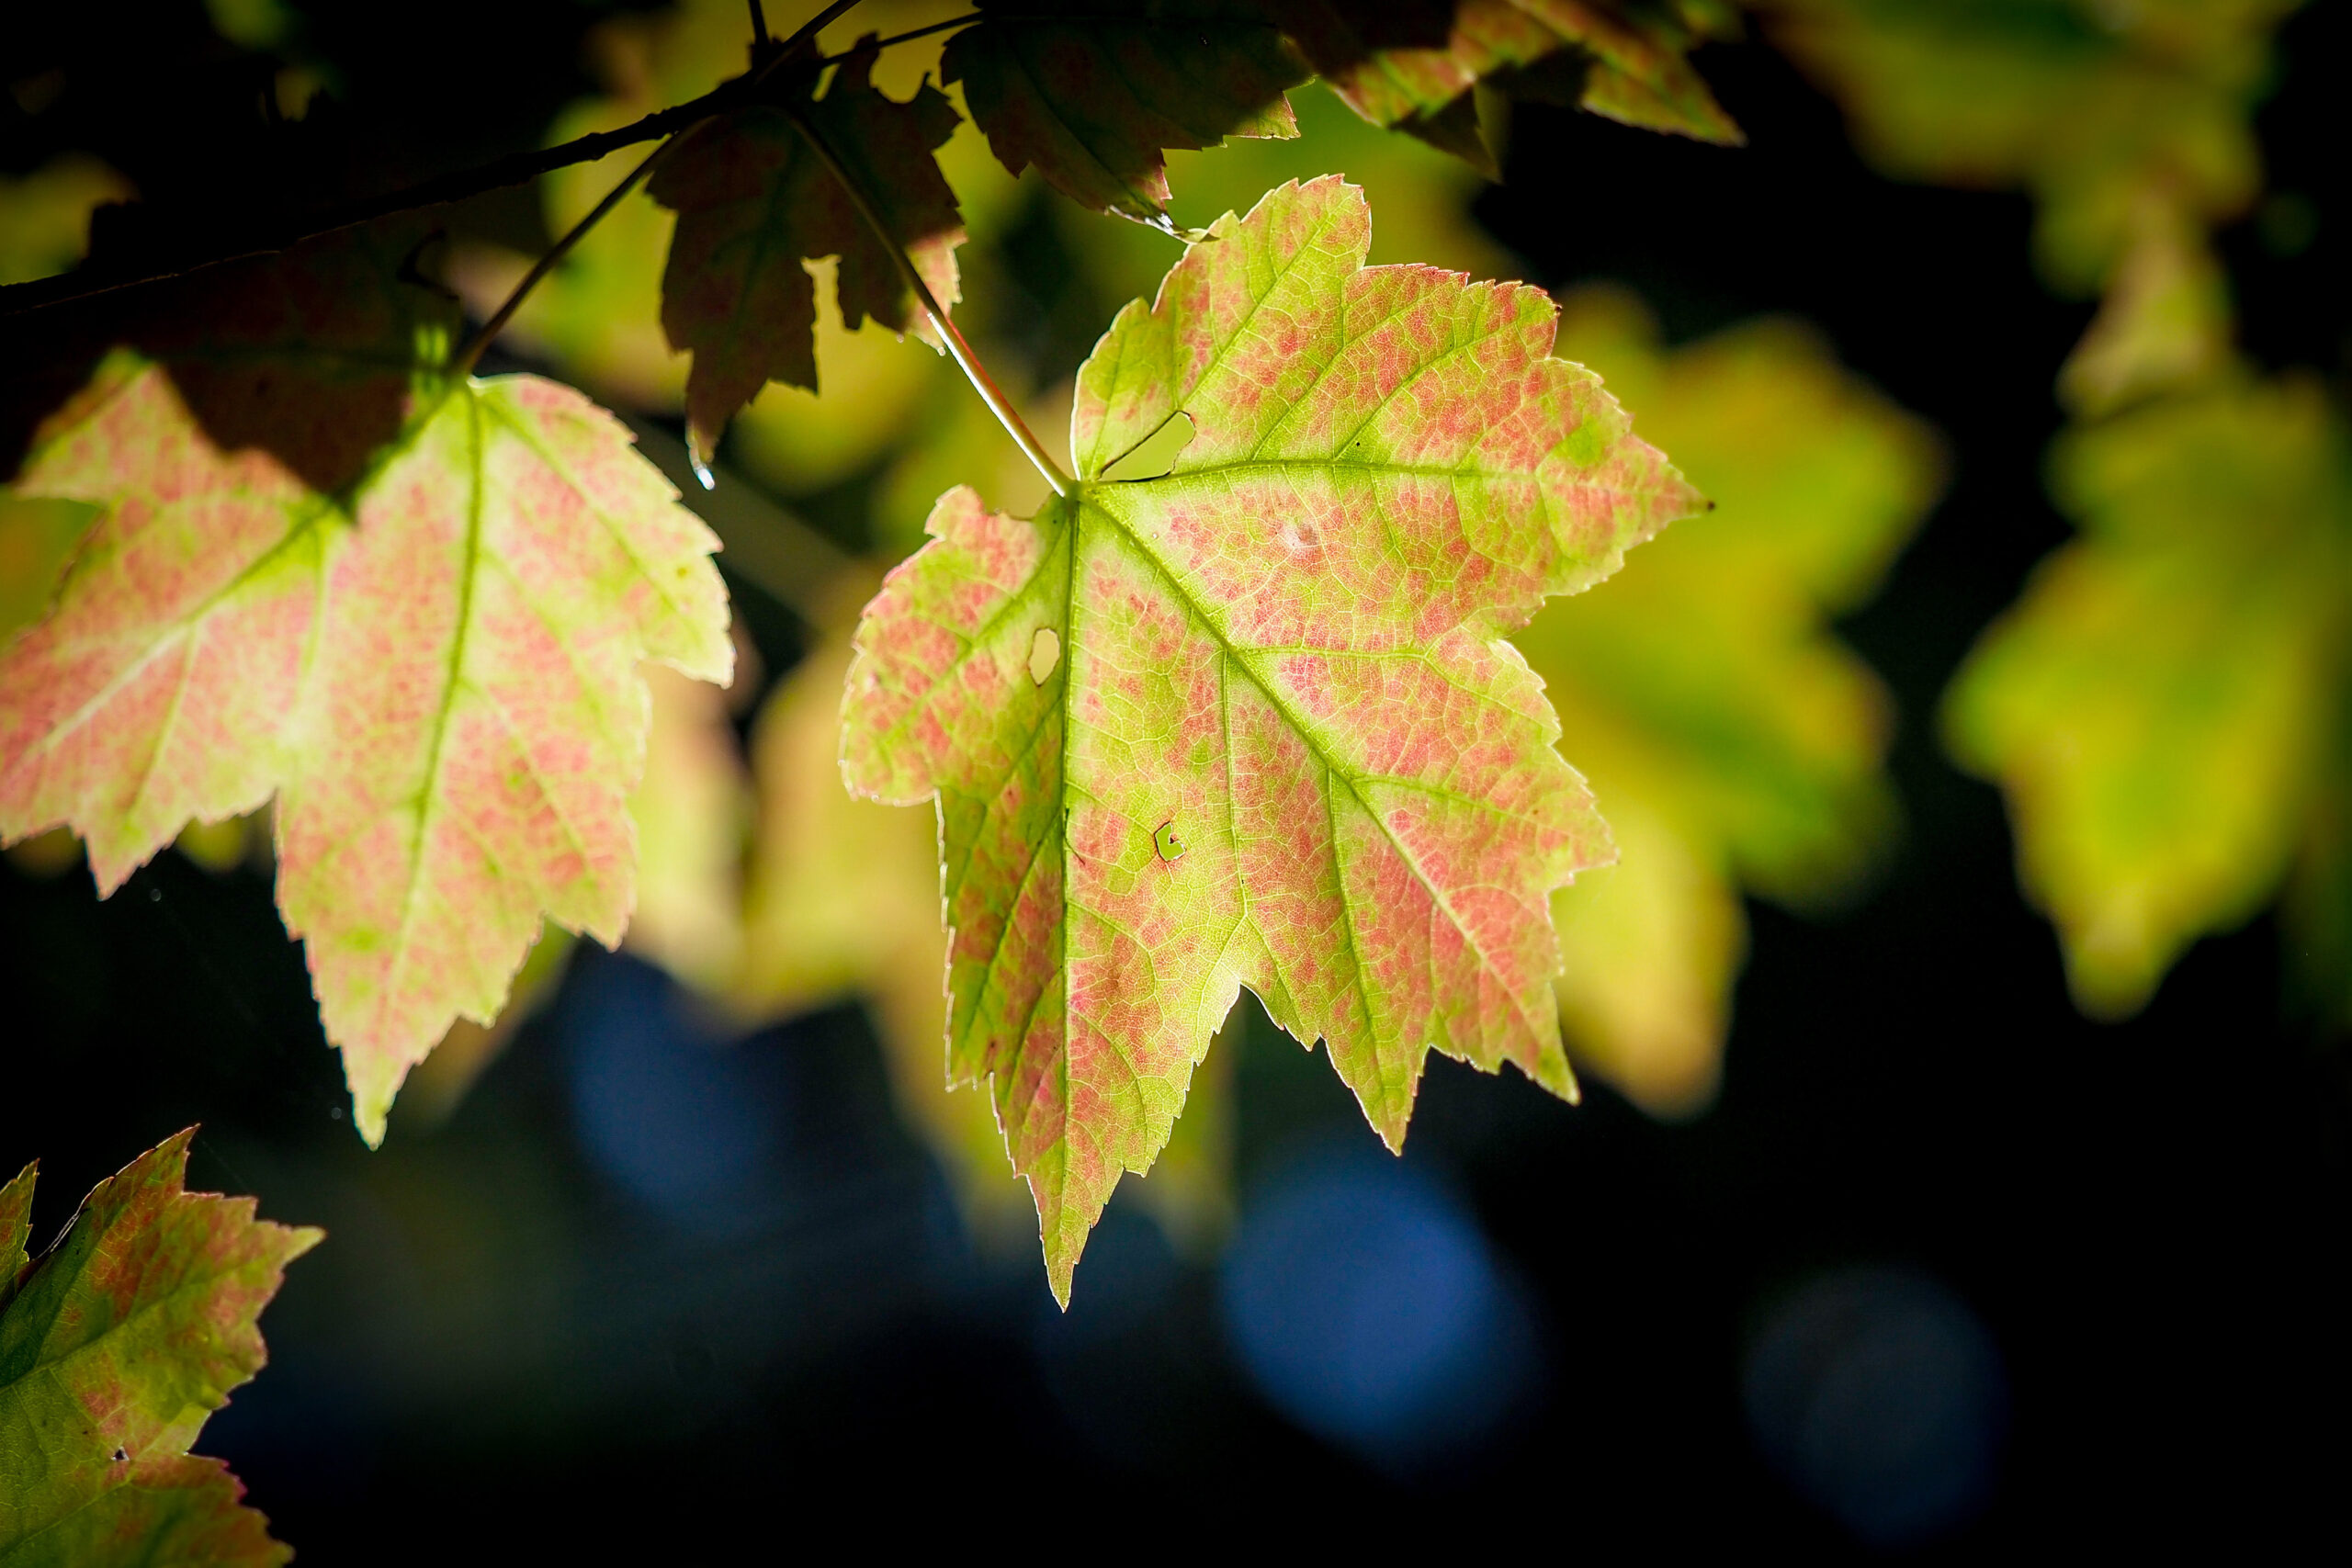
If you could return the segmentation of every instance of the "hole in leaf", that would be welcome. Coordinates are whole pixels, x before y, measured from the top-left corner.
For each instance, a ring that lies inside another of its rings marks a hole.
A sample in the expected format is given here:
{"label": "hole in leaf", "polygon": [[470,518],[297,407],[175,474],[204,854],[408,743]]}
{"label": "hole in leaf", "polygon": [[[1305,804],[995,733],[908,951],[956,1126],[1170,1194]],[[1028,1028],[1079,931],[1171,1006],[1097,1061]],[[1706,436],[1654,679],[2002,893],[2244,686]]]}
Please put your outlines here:
{"label": "hole in leaf", "polygon": [[1182,857],[1188,846],[1175,830],[1171,820],[1161,825],[1154,833],[1154,845],[1160,858],[1165,862],[1173,863]]}
{"label": "hole in leaf", "polygon": [[1041,626],[1035,631],[1026,665],[1034,684],[1042,686],[1058,665],[1060,654],[1060,638],[1052,628]]}
{"label": "hole in leaf", "polygon": [[1178,456],[1193,440],[1195,431],[1189,414],[1179,412],[1146,438],[1124,453],[1104,470],[1102,478],[1107,481],[1129,481],[1159,478],[1170,472]]}

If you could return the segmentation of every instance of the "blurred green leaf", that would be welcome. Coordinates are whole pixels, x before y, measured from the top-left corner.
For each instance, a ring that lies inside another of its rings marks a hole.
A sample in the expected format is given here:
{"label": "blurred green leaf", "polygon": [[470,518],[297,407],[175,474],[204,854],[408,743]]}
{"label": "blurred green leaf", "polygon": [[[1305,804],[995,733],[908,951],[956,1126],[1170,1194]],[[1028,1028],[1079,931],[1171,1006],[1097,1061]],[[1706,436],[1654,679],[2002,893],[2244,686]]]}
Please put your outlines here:
{"label": "blurred green leaf", "polygon": [[19,176],[0,175],[0,286],[63,273],[83,259],[87,251],[92,213],[101,204],[130,201],[136,194],[128,179],[96,158],[79,152],[61,155],[29,174]]}
{"label": "blurred green leaf", "polygon": [[2052,489],[2083,536],[2042,565],[2020,603],[1985,636],[1951,690],[1944,718],[1953,754],[2007,791],[2017,833],[2021,881],[2060,929],[2074,993],[2086,1011],[2114,1017],[2136,1010],[2188,942],[2238,923],[2273,898],[2293,865],[2303,876],[2291,920],[2306,920],[2311,977],[2343,1006],[2345,758],[2347,620],[2352,620],[2352,491],[2343,428],[2318,386],[2305,379],[2259,382],[2240,372],[2203,393],[2158,402],[2064,437],[2053,456]]}
{"label": "blurred green leaf", "polygon": [[59,1242],[28,1266],[24,1252],[34,1174],[30,1167],[0,1192],[0,1562],[11,1568],[101,1568],[144,1563],[279,1564],[292,1554],[268,1536],[264,1517],[239,1503],[243,1488],[220,1462],[187,1452],[206,1421],[266,1359],[255,1319],[281,1284],[285,1266],[321,1241],[322,1232],[256,1221],[252,1199],[187,1193],[182,1186],[192,1128],[166,1141],[94,1190]]}
{"label": "blurred green leaf", "polygon": [[1559,352],[1590,366],[1637,416],[1637,432],[1667,449],[1717,509],[1678,525],[1633,558],[1607,592],[1552,602],[1516,639],[1562,716],[1561,750],[1584,770],[1621,843],[1617,865],[1584,874],[1553,897],[1566,965],[1556,986],[1571,1046],[1582,1061],[1654,1113],[1689,1114],[1713,1098],[1726,1023],[1728,988],[1745,944],[1741,889],[1808,907],[1849,892],[1883,841],[1895,812],[1881,767],[1891,716],[1883,688],[1823,623],[1868,598],[1936,495],[1940,464],[1931,433],[1838,367],[1826,347],[1796,324],[1768,320],[1668,355],[1639,302],[1616,290],[1589,290],[1564,299]]}
{"label": "blurred green leaf", "polygon": [[1864,153],[1894,175],[1953,185],[2030,188],[2038,201],[2037,253],[2051,281],[2072,293],[2102,288],[2132,244],[2138,205],[2158,199],[2196,229],[2245,209],[2260,186],[2259,158],[2249,118],[2267,83],[2269,34],[2301,0],[1750,0],[1770,36],[1842,102]]}

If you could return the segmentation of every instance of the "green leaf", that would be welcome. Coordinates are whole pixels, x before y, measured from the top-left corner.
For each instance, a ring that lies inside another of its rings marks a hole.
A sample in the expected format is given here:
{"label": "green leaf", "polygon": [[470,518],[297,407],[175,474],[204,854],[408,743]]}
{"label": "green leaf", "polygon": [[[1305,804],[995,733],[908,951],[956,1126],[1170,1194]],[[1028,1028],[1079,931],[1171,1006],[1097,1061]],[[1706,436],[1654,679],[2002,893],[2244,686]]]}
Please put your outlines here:
{"label": "green leaf", "polygon": [[838,66],[823,97],[814,96],[814,76],[791,93],[790,107],[756,104],[711,119],[686,133],[649,181],[649,194],[680,214],[662,285],[662,324],[673,348],[695,355],[687,386],[688,427],[698,457],[707,461],[729,419],[772,379],[816,390],[815,292],[806,262],[838,255],[837,301],[844,325],[854,330],[869,318],[898,331],[932,332],[889,254],[792,117],[804,116],[876,205],[886,225],[944,308],[961,297],[955,252],[965,237],[956,202],[933,155],[960,123],[945,96],[925,84],[907,104],[895,103],[871,85],[876,42],[870,35]]}
{"label": "green leaf", "polygon": [[1074,0],[1047,16],[1018,14],[999,1],[980,6],[981,23],[956,34],[943,55],[942,80],[963,84],[968,109],[1004,166],[1015,175],[1033,164],[1055,188],[1087,208],[1167,228],[1169,191],[1162,152],[1212,147],[1228,136],[1289,138],[1297,133],[1284,93],[1310,73],[1261,7],[1242,0]]}
{"label": "green leaf", "polygon": [[1861,150],[1883,171],[1904,177],[1961,185],[2030,188],[2038,199],[2037,250],[2045,271],[2059,287],[2083,293],[2102,287],[2131,245],[2140,206],[2153,198],[2172,206],[2195,228],[2242,210],[2260,187],[2259,156],[2250,119],[2268,76],[2268,35],[2302,0],[2154,0],[2118,6],[2051,0],[1755,0],[1770,37],[1841,101]]}
{"label": "green leaf", "polygon": [[94,508],[69,501],[32,499],[0,490],[0,640],[41,615],[74,549],[87,535],[98,513]]}
{"label": "green leaf", "polygon": [[14,1262],[15,1291],[0,1299],[0,1563],[14,1568],[177,1562],[282,1564],[292,1553],[268,1537],[264,1517],[239,1504],[243,1488],[220,1462],[187,1452],[208,1416],[266,1359],[255,1319],[281,1284],[285,1266],[322,1240],[322,1232],[256,1221],[253,1199],[187,1193],[182,1187],[191,1129],[166,1141],[94,1190],[62,1237],[28,1268],[22,1253],[34,1174],[30,1168],[0,1192],[0,1262]]}
{"label": "green leaf", "polygon": [[[2041,566],[2023,599],[1982,641],[1949,692],[1945,727],[1955,757],[2007,792],[2024,887],[2058,924],[2077,1002],[2101,1017],[2135,1011],[2188,942],[2245,919],[2274,897],[2293,864],[2303,863],[2314,920],[2328,909],[2326,869],[2341,831],[2346,705],[2352,693],[2352,503],[2344,432],[2318,387],[2303,380],[2256,383],[2240,374],[2197,397],[2168,400],[2065,436],[2055,453],[2053,488],[2084,536]],[[2326,972],[2327,950],[2312,978],[2340,998],[2343,978]]]}
{"label": "green leaf", "polygon": [[[642,765],[647,699],[636,665],[649,658],[721,683],[732,669],[724,590],[707,557],[717,543],[611,418],[569,389],[529,376],[459,381],[420,372],[407,343],[341,344],[266,333],[239,352],[234,321],[222,324],[210,364],[164,366],[122,352],[44,429],[17,483],[19,493],[86,502],[107,511],[63,580],[51,613],[0,653],[0,836],[14,840],[62,822],[83,835],[100,892],[110,892],[188,822],[238,816],[277,794],[278,899],[290,932],[304,939],[327,1036],[344,1050],[359,1130],[373,1143],[401,1078],[460,1015],[489,1022],[545,916],[612,944],[628,923],[635,870],[628,800]],[[190,404],[209,377],[267,393],[227,407],[258,418],[274,448],[232,445]],[[384,407],[392,440],[357,461],[337,378]],[[305,299],[303,262],[257,277],[286,298]],[[306,388],[322,405],[303,420]]]}
{"label": "green leaf", "polygon": [[[1071,431],[1080,482],[1030,522],[993,513],[967,489],[941,499],[924,548],[893,572],[860,625],[844,710],[842,761],[854,790],[895,804],[939,799],[950,952],[949,1058],[956,1080],[989,1081],[1015,1168],[1030,1179],[1057,1295],[1122,1171],[1146,1169],[1167,1139],[1194,1067],[1245,983],[1295,1039],[1320,1040],[1383,1137],[1399,1145],[1428,1049],[1573,1092],[1551,995],[1550,891],[1611,852],[1583,784],[1550,747],[1558,731],[1539,686],[1505,638],[1549,596],[1583,590],[1617,570],[1624,551],[1701,502],[1588,372],[1550,356],[1555,310],[1541,291],[1414,266],[1363,267],[1371,222],[1360,192],[1332,177],[1272,191],[1245,220],[1227,217],[1170,271],[1155,306],[1128,305],[1081,370]],[[1193,434],[1164,478],[1112,478],[1123,457],[1188,424]]]}
{"label": "green leaf", "polygon": [[1277,10],[1309,62],[1351,107],[1375,125],[1405,130],[1464,158],[1492,178],[1498,174],[1482,130],[1472,90],[1483,85],[1510,96],[1584,109],[1628,124],[1729,144],[1743,139],[1686,58],[1696,33],[1678,6],[1637,0],[1279,0]]}
{"label": "green leaf", "polygon": [[105,203],[130,201],[136,195],[129,181],[109,166],[86,153],[74,152],[56,157],[34,172],[19,177],[0,175],[0,209],[8,213],[8,223],[0,230],[0,286],[63,273],[86,254],[93,210]]}
{"label": "green leaf", "polygon": [[1793,322],[1761,321],[1666,355],[1642,307],[1623,294],[1591,289],[1564,300],[1561,352],[1594,368],[1718,506],[1641,551],[1607,592],[1551,603],[1516,639],[1561,714],[1565,750],[1579,762],[1617,833],[1623,858],[1554,896],[1566,966],[1556,987],[1573,1055],[1654,1114],[1688,1115],[1713,1098],[1727,1024],[1730,985],[1745,946],[1744,889],[1807,908],[1847,893],[1883,843],[1895,810],[1882,768],[1892,706],[1880,683],[1824,625],[1867,598],[1935,495],[1939,463],[1930,433],[1839,367],[1823,344]]}

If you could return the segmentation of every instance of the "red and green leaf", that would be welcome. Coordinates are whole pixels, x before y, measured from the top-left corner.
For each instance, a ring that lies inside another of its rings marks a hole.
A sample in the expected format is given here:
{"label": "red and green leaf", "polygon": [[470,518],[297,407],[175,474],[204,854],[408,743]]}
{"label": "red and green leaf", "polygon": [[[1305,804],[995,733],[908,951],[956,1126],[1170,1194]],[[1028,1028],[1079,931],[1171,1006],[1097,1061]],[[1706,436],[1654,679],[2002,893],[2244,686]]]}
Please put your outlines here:
{"label": "red and green leaf", "polygon": [[282,1563],[292,1554],[268,1536],[265,1517],[240,1504],[243,1488],[220,1462],[187,1452],[204,1423],[266,1359],[255,1320],[280,1285],[286,1265],[322,1240],[322,1232],[255,1220],[254,1200],[187,1193],[183,1187],[190,1129],[164,1143],[94,1190],[64,1235],[37,1262],[24,1264],[23,1243],[34,1175],[30,1168],[0,1191],[0,1259],[16,1289],[0,1303],[0,1558],[11,1564],[97,1565],[164,1562],[254,1565]]}
{"label": "red and green leaf", "polygon": [[680,214],[662,284],[662,324],[673,349],[695,355],[687,386],[688,428],[698,457],[707,461],[728,421],[771,379],[816,390],[814,283],[804,264],[836,255],[838,308],[851,330],[870,318],[894,330],[931,332],[888,252],[800,126],[811,126],[860,186],[943,307],[961,297],[955,251],[966,237],[956,202],[933,157],[959,122],[945,96],[927,84],[901,105],[870,85],[877,46],[870,35],[837,69],[824,96],[814,96],[815,77],[786,89],[789,101],[753,104],[705,122],[685,135],[650,177],[649,194]]}
{"label": "red and green leaf", "polygon": [[[359,1130],[374,1142],[401,1078],[460,1015],[489,1021],[545,917],[617,942],[633,903],[634,846],[627,804],[643,761],[647,698],[636,665],[650,658],[722,683],[732,668],[724,590],[707,557],[717,543],[612,419],[568,389],[531,377],[454,380],[419,370],[410,344],[375,344],[371,357],[319,354],[295,335],[239,344],[233,321],[194,368],[121,352],[43,430],[16,487],[103,508],[42,619],[0,652],[0,836],[13,840],[61,823],[83,835],[100,892],[110,892],[187,824],[243,814],[277,794],[278,896],[290,931],[304,939],[327,1035],[344,1050]],[[320,489],[317,474],[347,470],[348,423],[277,422],[270,447],[229,446],[188,395],[198,368],[269,387],[273,402],[351,363],[392,384],[392,435],[338,489]],[[297,261],[257,278],[290,288]]]}
{"label": "red and green leaf", "polygon": [[967,107],[999,159],[1015,175],[1033,164],[1055,188],[1087,208],[1167,227],[1165,150],[1210,148],[1228,136],[1289,138],[1297,132],[1284,93],[1310,73],[1262,7],[1239,0],[1077,0],[1045,15],[1023,15],[1001,4],[981,6],[981,21],[954,37],[942,58],[942,80],[964,85]]}
{"label": "red and green leaf", "polygon": [[1686,57],[1696,38],[1680,7],[1655,0],[1281,0],[1284,25],[1316,69],[1351,107],[1375,125],[1407,131],[1465,159],[1493,177],[1495,162],[1480,129],[1473,90],[1483,84],[1513,96],[1577,107],[1630,125],[1731,144],[1743,139]]}
{"label": "red and green leaf", "polygon": [[[1616,570],[1625,550],[1703,504],[1587,371],[1549,356],[1556,311],[1542,291],[1414,266],[1363,267],[1371,221],[1359,191],[1329,177],[1271,192],[1246,220],[1225,219],[1170,271],[1155,306],[1129,305],[1081,370],[1072,428],[1080,481],[1031,521],[994,514],[967,489],[942,498],[925,547],[891,575],[861,624],[844,709],[843,767],[854,791],[891,802],[940,801],[950,953],[950,1073],[990,1084],[1012,1157],[1032,1185],[1057,1294],[1123,1170],[1145,1170],[1166,1141],[1194,1067],[1244,984],[1295,1039],[1322,1042],[1384,1139],[1399,1145],[1429,1048],[1495,1071],[1507,1060],[1559,1094],[1573,1093],[1552,996],[1551,891],[1611,852],[1584,784],[1551,747],[1559,731],[1538,682],[1505,638],[1551,595],[1579,592]],[[1192,437],[1164,478],[1107,478],[1123,457],[1189,424]]]}

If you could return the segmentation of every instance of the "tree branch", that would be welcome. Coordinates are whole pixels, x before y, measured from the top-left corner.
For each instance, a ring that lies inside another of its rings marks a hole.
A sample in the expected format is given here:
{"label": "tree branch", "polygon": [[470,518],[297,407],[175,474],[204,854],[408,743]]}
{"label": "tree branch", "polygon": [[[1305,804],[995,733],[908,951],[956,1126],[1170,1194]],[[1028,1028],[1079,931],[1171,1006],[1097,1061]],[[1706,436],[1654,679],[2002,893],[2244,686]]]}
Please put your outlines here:
{"label": "tree branch", "polygon": [[314,238],[402,212],[454,201],[508,186],[525,184],[551,170],[599,159],[618,149],[662,138],[726,108],[747,91],[748,76],[731,81],[704,96],[648,116],[624,128],[585,136],[552,148],[518,153],[305,218],[293,218],[265,225],[218,252],[157,256],[150,253],[120,266],[88,265],[60,276],[0,288],[0,316],[13,315],[188,274],[233,261],[279,253]]}
{"label": "tree branch", "polygon": [[114,264],[85,265],[67,274],[0,288],[0,319],[187,275],[231,262],[281,253],[306,241],[406,211],[449,203],[510,186],[525,184],[550,171],[601,158],[622,148],[667,137],[749,96],[776,67],[860,0],[834,0],[781,45],[763,45],[764,62],[757,69],[688,102],[647,116],[626,127],[584,136],[551,148],[518,152],[341,207],[258,224],[250,232],[210,248],[141,252]]}
{"label": "tree branch", "polygon": [[673,135],[648,155],[541,257],[510,292],[504,300],[469,339],[453,360],[453,372],[459,376],[469,375],[483,350],[504,329],[529,293],[596,224],[636,187],[679,141]]}

